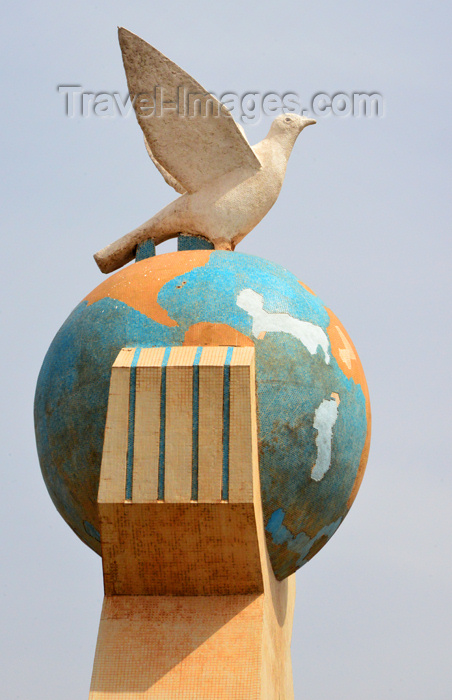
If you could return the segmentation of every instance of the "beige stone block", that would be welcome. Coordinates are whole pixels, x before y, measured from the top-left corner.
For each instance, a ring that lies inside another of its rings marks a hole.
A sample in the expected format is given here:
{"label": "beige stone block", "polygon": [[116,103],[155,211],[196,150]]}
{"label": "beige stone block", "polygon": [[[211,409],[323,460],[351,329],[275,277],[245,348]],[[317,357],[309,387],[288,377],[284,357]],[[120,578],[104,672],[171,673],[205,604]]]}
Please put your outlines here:
{"label": "beige stone block", "polygon": [[223,448],[223,403],[224,367],[227,351],[227,347],[207,347],[203,349],[199,365],[199,438],[198,461],[198,502],[221,502],[222,494]]}
{"label": "beige stone block", "polygon": [[128,440],[130,367],[135,353],[134,347],[121,350],[112,368],[105,433],[98,498],[99,503],[119,501],[125,499]]}
{"label": "beige stone block", "polygon": [[149,348],[141,351],[136,370],[136,397],[134,441],[133,484],[133,503],[146,503],[150,501],[156,501],[158,497],[159,441],[160,433],[160,404],[161,378],[162,372],[161,365],[164,354],[164,348]]}
{"label": "beige stone block", "polygon": [[165,475],[164,500],[170,502],[186,502],[191,500],[192,484],[192,462],[193,408],[192,404],[193,384],[193,363],[197,348],[193,347],[172,348],[168,362],[166,381],[166,420]]}

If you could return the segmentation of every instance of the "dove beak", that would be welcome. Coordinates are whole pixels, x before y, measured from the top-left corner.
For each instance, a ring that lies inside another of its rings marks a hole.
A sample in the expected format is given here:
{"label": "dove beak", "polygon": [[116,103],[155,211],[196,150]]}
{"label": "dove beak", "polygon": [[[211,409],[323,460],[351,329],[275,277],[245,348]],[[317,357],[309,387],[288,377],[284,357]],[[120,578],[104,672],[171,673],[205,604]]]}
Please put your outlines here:
{"label": "dove beak", "polygon": [[315,119],[309,118],[310,119],[305,119],[304,126],[313,125],[311,124],[316,124],[316,120]]}

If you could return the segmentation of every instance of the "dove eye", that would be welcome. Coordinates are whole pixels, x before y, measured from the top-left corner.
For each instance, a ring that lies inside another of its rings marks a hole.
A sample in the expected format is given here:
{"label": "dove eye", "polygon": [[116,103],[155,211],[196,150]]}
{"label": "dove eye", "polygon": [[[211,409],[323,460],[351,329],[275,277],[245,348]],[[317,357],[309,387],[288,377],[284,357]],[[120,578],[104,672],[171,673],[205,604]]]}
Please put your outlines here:
{"label": "dove eye", "polygon": [[285,120],[286,123],[289,123],[293,120],[289,117],[286,117]]}

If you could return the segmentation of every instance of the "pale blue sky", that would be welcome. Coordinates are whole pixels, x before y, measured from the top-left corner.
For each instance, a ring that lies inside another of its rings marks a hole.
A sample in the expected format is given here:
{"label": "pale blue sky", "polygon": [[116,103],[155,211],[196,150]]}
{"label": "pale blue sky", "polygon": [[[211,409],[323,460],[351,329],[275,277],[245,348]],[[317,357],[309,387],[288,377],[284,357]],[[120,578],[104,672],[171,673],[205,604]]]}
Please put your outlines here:
{"label": "pale blue sky", "polygon": [[[285,184],[276,206],[239,248],[284,265],[307,283],[340,318],[357,346],[368,378],[375,425],[368,470],[352,512],[329,544],[297,576],[298,590],[292,651],[296,700],[451,700],[451,609],[452,569],[450,550],[452,479],[450,437],[451,247],[450,8],[446,2],[266,2],[146,2],[42,2],[6,3],[2,39],[2,211],[3,351],[2,394],[5,398],[2,425],[3,474],[1,612],[2,696],[7,700],[76,700],[87,697],[103,591],[100,559],[76,538],[54,509],[41,478],[34,442],[32,406],[36,378],[47,347],[70,311],[102,279],[91,254],[147,219],[174,197],[147,157],[135,118],[67,119],[57,84],[74,83],[92,91],[127,90],[115,28],[121,24],[148,40],[214,92],[295,92],[308,99],[317,92],[380,92],[386,100],[383,119],[325,118],[302,134],[291,157]],[[251,143],[258,141],[269,128],[270,118],[246,130]]]}

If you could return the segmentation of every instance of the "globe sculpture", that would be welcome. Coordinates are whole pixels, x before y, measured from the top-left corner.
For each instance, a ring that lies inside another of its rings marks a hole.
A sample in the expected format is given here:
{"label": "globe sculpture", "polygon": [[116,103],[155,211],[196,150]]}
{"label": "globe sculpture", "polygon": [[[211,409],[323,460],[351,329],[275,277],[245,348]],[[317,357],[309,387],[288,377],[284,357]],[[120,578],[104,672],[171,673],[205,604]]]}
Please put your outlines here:
{"label": "globe sculpture", "polygon": [[255,346],[259,428],[259,459],[263,505],[268,550],[276,577],[281,580],[306,563],[327,542],[346,516],[361,482],[369,448],[370,424],[369,401],[365,378],[356,350],[339,320],[316,295],[282,267],[259,258],[235,252],[198,250],[159,255],[122,269],[103,282],[77,306],[57,334],[47,354],[38,381],[36,396],[36,426],[38,449],[45,482],[56,507],[78,536],[95,551],[100,552],[98,516],[96,503],[112,363],[122,347],[220,345]]}

